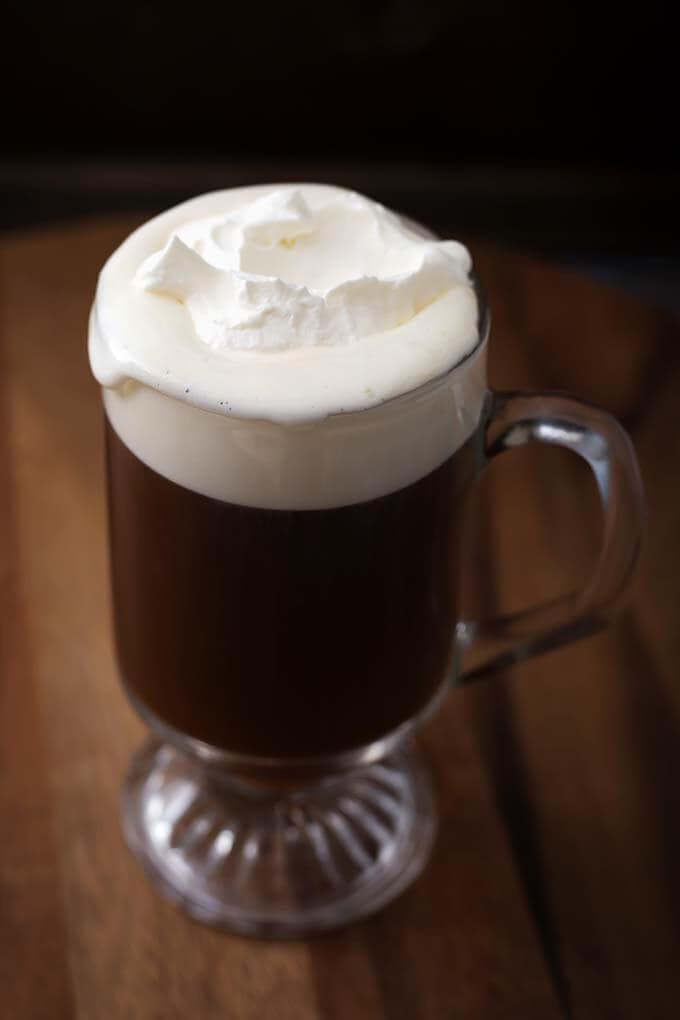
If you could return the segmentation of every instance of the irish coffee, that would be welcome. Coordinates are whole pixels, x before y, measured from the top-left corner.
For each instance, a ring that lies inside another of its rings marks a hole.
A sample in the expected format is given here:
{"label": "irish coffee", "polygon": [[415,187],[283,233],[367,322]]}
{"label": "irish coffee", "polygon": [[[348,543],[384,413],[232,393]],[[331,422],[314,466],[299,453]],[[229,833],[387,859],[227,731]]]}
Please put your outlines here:
{"label": "irish coffee", "polygon": [[[467,680],[503,663],[573,639],[600,624],[627,581],[639,542],[640,500],[634,457],[620,428],[605,415],[570,399],[547,395],[492,395],[487,391],[485,361],[488,316],[472,280],[470,254],[456,241],[439,241],[361,195],[322,185],[285,185],[234,189],[201,196],[158,216],[127,238],[102,269],[90,323],[89,354],[105,408],[114,618],[119,667],[131,698],[156,735],[134,758],[125,781],[122,812],[125,838],[159,888],[195,917],[249,934],[290,936],[323,930],[375,911],[413,881],[426,862],[434,835],[434,803],[426,774],[404,740],[456,668]],[[487,421],[493,454],[530,442],[557,444],[579,453],[594,470],[605,511],[604,546],[594,580],[585,592],[513,617],[460,625],[458,557],[464,502],[483,461]]]}
{"label": "irish coffee", "polygon": [[457,608],[456,591],[458,518],[464,493],[476,471],[476,436],[427,476],[397,491],[367,502],[324,510],[273,510],[234,505],[195,493],[166,479],[142,463],[107,424],[110,519],[116,638],[121,671],[132,696],[160,719],[182,733],[230,751],[269,757],[320,755],[362,746],[388,734],[425,707],[449,670]]}

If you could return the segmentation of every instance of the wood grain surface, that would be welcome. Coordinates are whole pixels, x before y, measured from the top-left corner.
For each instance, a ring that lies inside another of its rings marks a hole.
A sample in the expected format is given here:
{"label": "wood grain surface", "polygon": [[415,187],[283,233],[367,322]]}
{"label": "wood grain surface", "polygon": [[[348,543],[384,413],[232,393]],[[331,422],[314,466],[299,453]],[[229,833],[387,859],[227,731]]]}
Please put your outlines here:
{"label": "wood grain surface", "polygon": [[[231,1020],[429,1020],[573,1017],[667,1019],[678,1015],[680,996],[680,487],[680,325],[668,317],[567,271],[487,248],[473,252],[494,311],[490,374],[494,386],[567,389],[613,409],[630,429],[639,452],[649,505],[649,528],[643,562],[629,604],[608,632],[453,694],[422,736],[437,779],[442,824],[431,864],[416,885],[381,914],[342,932],[303,942],[275,943],[247,940],[202,927],[159,898],[123,845],[118,824],[119,785],[125,764],[144,734],[119,688],[112,655],[106,549],[101,410],[84,351],[87,316],[99,266],[134,224],[122,219],[5,237],[2,252],[0,362],[0,1015],[12,1020],[225,1018]],[[582,465],[561,451],[527,449],[503,456],[483,479],[470,505],[466,597],[470,607],[514,609],[584,579],[599,539],[599,513],[593,485]]]}

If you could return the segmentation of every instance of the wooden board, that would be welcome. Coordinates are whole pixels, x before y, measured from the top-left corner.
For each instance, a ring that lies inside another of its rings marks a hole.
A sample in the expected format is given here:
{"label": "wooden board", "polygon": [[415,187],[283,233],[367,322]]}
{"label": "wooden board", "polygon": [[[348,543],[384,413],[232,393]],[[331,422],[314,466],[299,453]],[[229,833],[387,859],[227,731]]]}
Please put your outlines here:
{"label": "wooden board", "polygon": [[[22,1020],[216,1017],[238,1020],[424,1020],[577,1017],[666,1019],[676,1014],[680,991],[680,813],[677,776],[680,759],[680,561],[678,464],[680,460],[680,327],[664,315],[569,272],[488,248],[474,251],[495,314],[490,375],[496,387],[565,388],[610,407],[629,424],[639,449],[650,507],[649,537],[633,598],[609,632],[452,695],[423,738],[437,778],[442,820],[433,862],[414,887],[380,915],[334,935],[282,944],[246,940],[201,927],[158,898],[123,845],[118,826],[118,793],[123,767],[144,733],[118,686],[110,634],[100,405],[85,354],[87,316],[99,266],[134,224],[121,219],[5,237],[2,251],[0,361],[0,1015]],[[584,578],[598,540],[598,508],[587,471],[558,450],[509,453],[484,478],[470,508],[469,601],[512,609]]]}

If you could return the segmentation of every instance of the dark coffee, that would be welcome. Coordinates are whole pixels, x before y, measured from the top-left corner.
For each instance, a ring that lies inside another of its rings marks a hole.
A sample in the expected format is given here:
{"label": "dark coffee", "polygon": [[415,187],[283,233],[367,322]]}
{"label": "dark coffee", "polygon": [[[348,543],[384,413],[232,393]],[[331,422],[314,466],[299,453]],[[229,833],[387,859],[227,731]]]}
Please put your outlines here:
{"label": "dark coffee", "polygon": [[200,495],[165,479],[136,459],[107,423],[109,494],[115,624],[119,660],[125,682],[136,700],[174,729],[222,749],[259,756],[307,756],[351,749],[385,736],[428,704],[449,669],[457,610],[457,514],[476,467],[476,436],[428,476],[398,491],[364,503],[326,510],[266,510],[233,505]]}

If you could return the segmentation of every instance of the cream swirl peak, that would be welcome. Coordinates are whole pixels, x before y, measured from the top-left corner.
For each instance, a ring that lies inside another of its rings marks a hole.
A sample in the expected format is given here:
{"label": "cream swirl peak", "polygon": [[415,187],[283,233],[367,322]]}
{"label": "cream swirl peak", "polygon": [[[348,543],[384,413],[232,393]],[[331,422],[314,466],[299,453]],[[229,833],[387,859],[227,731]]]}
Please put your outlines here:
{"label": "cream swirl peak", "polygon": [[145,290],[177,300],[186,307],[198,337],[213,348],[278,350],[317,345],[347,344],[402,325],[454,287],[469,286],[470,257],[465,247],[454,241],[434,241],[417,234],[384,207],[353,192],[339,192],[311,207],[300,188],[278,188],[221,215],[191,221],[176,229],[162,249],[146,258],[135,275],[135,284]]}

